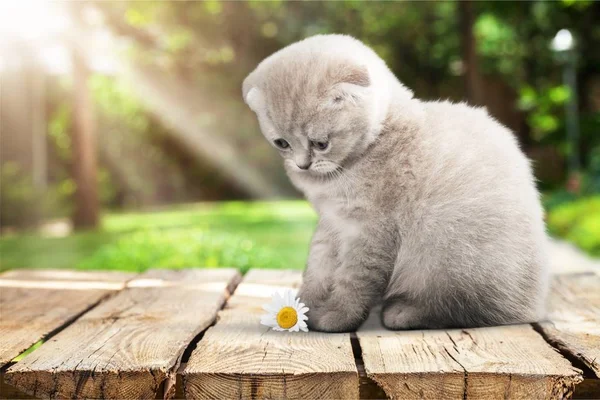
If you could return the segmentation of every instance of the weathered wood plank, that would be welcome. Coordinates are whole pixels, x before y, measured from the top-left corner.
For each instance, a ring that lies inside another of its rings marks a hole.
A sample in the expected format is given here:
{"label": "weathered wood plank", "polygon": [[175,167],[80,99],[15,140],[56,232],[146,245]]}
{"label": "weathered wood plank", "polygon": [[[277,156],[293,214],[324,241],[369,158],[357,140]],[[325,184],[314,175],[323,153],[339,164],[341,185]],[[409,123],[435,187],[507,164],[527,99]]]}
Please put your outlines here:
{"label": "weathered wood plank", "polygon": [[287,287],[297,288],[301,282],[301,271],[281,271],[251,270],[240,284],[224,310],[220,312],[217,324],[208,330],[191,356],[183,373],[184,390],[187,398],[358,398],[358,375],[354,361],[349,334],[299,333],[274,332],[259,323],[262,305],[270,301],[270,297],[275,290]]}
{"label": "weathered wood plank", "polygon": [[101,398],[153,398],[161,383],[171,376],[178,365],[181,355],[193,338],[211,324],[226,298],[228,291],[239,279],[238,271],[231,269],[191,269],[187,270],[151,270],[129,282],[126,289],[84,315],[74,323],[21,361],[8,369],[6,377],[7,382],[36,397]]}
{"label": "weathered wood plank", "polygon": [[575,385],[582,380],[579,370],[572,367],[570,363],[553,349],[528,325],[521,325],[459,330],[434,330],[393,332],[384,330],[380,325],[376,313],[372,313],[368,323],[357,332],[362,351],[363,360],[368,376],[380,384],[389,396],[396,399],[429,398],[463,399],[528,398],[561,398],[571,395]]}
{"label": "weathered wood plank", "polygon": [[444,331],[411,331],[397,332],[387,331],[380,323],[378,310],[374,310],[365,324],[357,333],[362,353],[362,357],[367,376],[376,381],[385,391],[388,396],[399,399],[422,398],[441,398],[450,399],[463,397],[464,389],[464,370],[445,349],[446,345],[452,347],[450,339]]}
{"label": "weathered wood plank", "polygon": [[35,398],[20,391],[13,386],[5,382],[4,373],[0,371],[0,399],[35,399]]}
{"label": "weathered wood plank", "polygon": [[5,365],[22,352],[47,335],[72,320],[110,294],[123,288],[126,281],[132,278],[133,274],[114,272],[92,272],[57,270],[25,270],[6,271],[0,277],[0,367]]}
{"label": "weathered wood plank", "polygon": [[548,321],[539,324],[539,328],[548,340],[562,351],[566,352],[580,360],[594,372],[600,378],[600,276],[591,273],[554,276],[550,298]]}

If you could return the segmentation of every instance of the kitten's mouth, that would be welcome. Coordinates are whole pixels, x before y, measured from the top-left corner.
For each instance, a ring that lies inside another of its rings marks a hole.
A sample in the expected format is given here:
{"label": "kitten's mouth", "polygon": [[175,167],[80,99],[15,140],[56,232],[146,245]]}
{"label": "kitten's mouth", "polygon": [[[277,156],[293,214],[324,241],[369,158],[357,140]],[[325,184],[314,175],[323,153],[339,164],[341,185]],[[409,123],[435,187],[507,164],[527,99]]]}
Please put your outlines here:
{"label": "kitten's mouth", "polygon": [[323,177],[333,177],[338,174],[342,170],[341,166],[335,164],[335,163],[319,161],[311,166],[307,171],[316,176]]}
{"label": "kitten's mouth", "polygon": [[320,161],[305,169],[298,167],[295,163],[289,162],[286,166],[290,172],[292,172],[304,177],[309,178],[313,178],[321,180],[326,180],[333,179],[341,174],[343,168],[335,163],[325,162]]}
{"label": "kitten's mouth", "polygon": [[321,180],[329,180],[334,179],[340,175],[342,170],[341,167],[337,167],[337,168],[325,170],[314,170],[310,169],[306,171],[302,171],[300,172],[305,172],[309,174],[311,176],[317,178]]}

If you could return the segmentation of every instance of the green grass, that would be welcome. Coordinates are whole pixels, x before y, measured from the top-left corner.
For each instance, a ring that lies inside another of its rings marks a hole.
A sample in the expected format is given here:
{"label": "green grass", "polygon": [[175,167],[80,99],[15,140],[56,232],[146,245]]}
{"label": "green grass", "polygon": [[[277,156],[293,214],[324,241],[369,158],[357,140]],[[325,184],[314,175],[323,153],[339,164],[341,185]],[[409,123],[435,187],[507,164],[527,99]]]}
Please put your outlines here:
{"label": "green grass", "polygon": [[236,267],[244,271],[252,267],[265,268],[291,268],[300,269],[304,267],[311,235],[316,223],[316,215],[305,201],[279,201],[275,202],[239,202],[205,203],[167,208],[151,212],[117,213],[106,214],[102,220],[102,228],[96,231],[76,233],[62,238],[51,238],[34,235],[11,236],[0,239],[0,270],[28,267],[40,268],[108,269],[140,271],[153,267],[167,268],[202,267]]}
{"label": "green grass", "polygon": [[[62,238],[52,238],[35,235],[19,235],[0,238],[0,271],[25,267],[34,268],[109,269],[135,271],[142,271],[149,268],[222,267],[235,267],[245,271],[251,267],[300,269],[304,267],[311,235],[316,223],[316,215],[305,201],[280,201],[276,202],[237,202],[205,203],[167,208],[150,212],[109,213],[103,217],[101,230],[73,234]],[[547,222],[550,233],[574,243],[591,255],[600,256],[600,196],[561,201],[549,207]]]}
{"label": "green grass", "polygon": [[596,195],[579,199],[572,201],[564,202],[550,209],[547,216],[547,224],[549,232],[555,236],[562,238],[573,243],[590,255],[600,257],[600,195]]}

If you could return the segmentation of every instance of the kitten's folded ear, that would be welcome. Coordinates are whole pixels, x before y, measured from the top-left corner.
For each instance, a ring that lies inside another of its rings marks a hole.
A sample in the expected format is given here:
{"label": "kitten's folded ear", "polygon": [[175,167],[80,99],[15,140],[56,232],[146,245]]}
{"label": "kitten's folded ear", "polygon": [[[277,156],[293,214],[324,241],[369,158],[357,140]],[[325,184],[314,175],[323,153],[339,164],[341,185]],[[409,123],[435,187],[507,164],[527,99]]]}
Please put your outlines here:
{"label": "kitten's folded ear", "polygon": [[242,93],[244,101],[246,102],[246,99],[249,92],[254,86],[255,85],[250,82],[252,74],[251,74],[245,78],[242,84]]}
{"label": "kitten's folded ear", "polygon": [[253,87],[246,79],[243,84],[243,89],[242,87],[244,101],[254,112],[258,112],[258,111],[262,106],[263,102],[263,98],[262,94],[258,88]]}
{"label": "kitten's folded ear", "polygon": [[328,104],[335,107],[338,107],[343,104],[344,99],[350,100],[355,103],[363,98],[367,90],[371,84],[368,68],[363,65],[349,64],[345,64],[335,72],[333,90],[330,95]]}
{"label": "kitten's folded ear", "polygon": [[366,66],[362,65],[351,65],[344,69],[341,78],[340,83],[347,83],[359,86],[366,87],[370,86],[371,83],[368,70]]}

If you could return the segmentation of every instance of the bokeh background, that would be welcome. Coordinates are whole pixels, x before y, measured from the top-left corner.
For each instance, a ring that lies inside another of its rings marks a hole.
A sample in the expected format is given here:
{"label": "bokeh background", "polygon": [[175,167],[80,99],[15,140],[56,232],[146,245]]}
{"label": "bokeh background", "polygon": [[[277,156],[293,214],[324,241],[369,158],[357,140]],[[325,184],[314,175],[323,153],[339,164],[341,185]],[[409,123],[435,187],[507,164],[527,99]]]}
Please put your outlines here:
{"label": "bokeh background", "polygon": [[141,270],[152,267],[219,266],[281,268],[303,268],[316,215],[289,183],[276,152],[262,139],[255,117],[241,101],[241,80],[266,56],[290,43],[318,33],[347,33],[374,47],[396,74],[420,99],[464,101],[487,107],[490,113],[515,132],[524,150],[533,161],[543,196],[549,232],[559,241],[566,240],[591,257],[600,255],[600,2],[564,0],[519,2],[359,2],[208,1],[198,2],[102,1],[52,2],[0,1],[0,270],[24,267]]}

